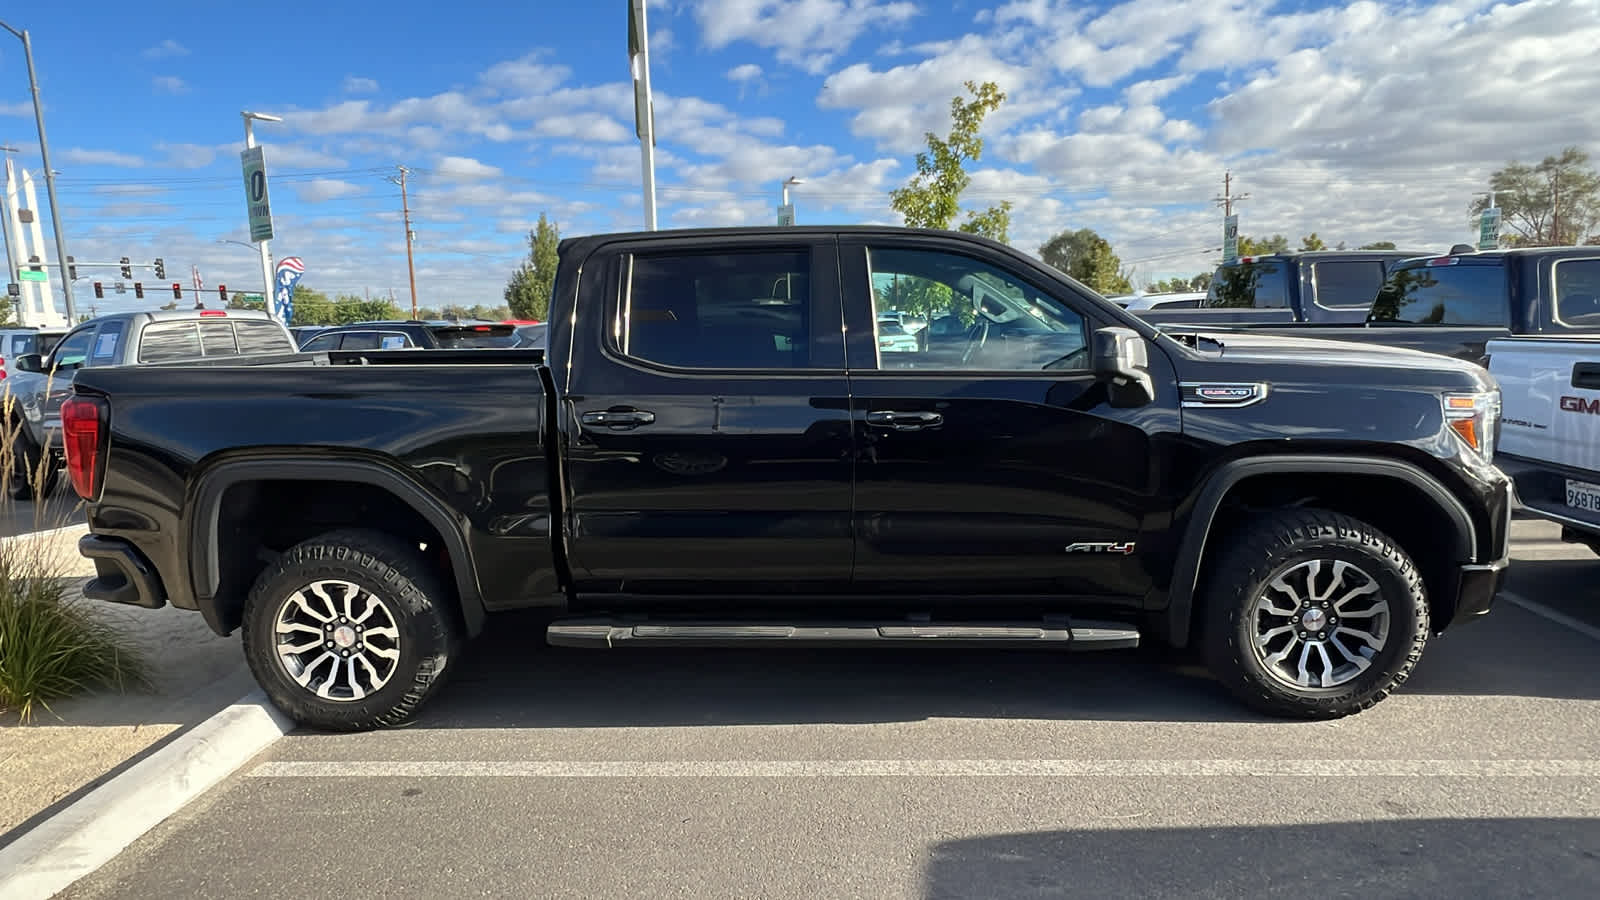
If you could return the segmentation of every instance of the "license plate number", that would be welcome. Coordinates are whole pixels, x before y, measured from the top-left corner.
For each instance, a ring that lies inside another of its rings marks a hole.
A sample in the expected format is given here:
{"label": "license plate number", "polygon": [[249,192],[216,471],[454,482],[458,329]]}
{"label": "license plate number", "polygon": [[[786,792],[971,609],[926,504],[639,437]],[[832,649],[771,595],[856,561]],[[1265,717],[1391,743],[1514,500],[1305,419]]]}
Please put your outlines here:
{"label": "license plate number", "polygon": [[1566,483],[1566,505],[1571,508],[1585,511],[1600,512],[1600,485],[1593,484],[1568,479]]}

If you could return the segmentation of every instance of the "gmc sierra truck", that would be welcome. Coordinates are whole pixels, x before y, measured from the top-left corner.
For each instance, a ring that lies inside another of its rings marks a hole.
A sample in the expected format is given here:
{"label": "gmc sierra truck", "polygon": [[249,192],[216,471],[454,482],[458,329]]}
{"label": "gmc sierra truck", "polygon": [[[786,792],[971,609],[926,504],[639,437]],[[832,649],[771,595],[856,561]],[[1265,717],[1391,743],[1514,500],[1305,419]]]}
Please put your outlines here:
{"label": "gmc sierra truck", "polygon": [[[112,603],[197,610],[219,635],[241,629],[244,653],[267,696],[299,723],[334,730],[401,723],[433,694],[468,639],[503,609],[546,607],[539,626],[552,645],[992,645],[1086,650],[1132,647],[1145,640],[1201,650],[1215,676],[1247,703],[1267,713],[1316,719],[1351,714],[1381,700],[1405,680],[1433,634],[1489,611],[1508,560],[1510,482],[1492,463],[1498,391],[1482,367],[1410,351],[1254,335],[1170,337],[1026,254],[970,234],[868,227],[785,227],[600,235],[562,241],[546,350],[398,350],[319,354],[319,363],[209,368],[204,379],[159,368],[82,369],[62,413],[71,476],[91,528],[79,547],[98,570],[86,593]],[[927,317],[929,337],[915,349],[882,352],[873,329],[890,284],[900,309]]]}
{"label": "gmc sierra truck", "polygon": [[1503,453],[1500,466],[1514,481],[1516,496],[1527,513],[1560,524],[1564,541],[1585,544],[1600,555],[1600,337],[1557,340],[1513,338],[1488,342],[1489,370],[1503,389]]}
{"label": "gmc sierra truck", "polygon": [[[1242,324],[1246,331],[1380,344],[1448,355],[1486,366],[1486,344],[1491,340],[1516,336],[1556,337],[1600,334],[1600,248],[1592,246],[1514,249],[1474,252],[1464,244],[1460,251],[1443,256],[1406,260],[1393,264],[1362,323]],[[1191,323],[1161,321],[1160,327],[1168,331],[1188,330]]]}

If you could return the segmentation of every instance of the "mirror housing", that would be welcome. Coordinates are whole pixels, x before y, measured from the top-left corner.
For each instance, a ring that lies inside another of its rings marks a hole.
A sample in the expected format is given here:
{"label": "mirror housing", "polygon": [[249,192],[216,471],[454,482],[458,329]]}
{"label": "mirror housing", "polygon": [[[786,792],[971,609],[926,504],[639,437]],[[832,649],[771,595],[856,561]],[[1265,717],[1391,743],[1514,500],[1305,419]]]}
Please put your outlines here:
{"label": "mirror housing", "polygon": [[1121,408],[1143,406],[1153,401],[1155,397],[1153,380],[1149,372],[1148,343],[1135,331],[1126,327],[1114,326],[1098,329],[1093,332],[1094,372],[1097,380],[1107,385],[1110,405]]}
{"label": "mirror housing", "polygon": [[13,360],[13,367],[19,371],[37,373],[43,373],[43,359],[41,354],[35,353],[17,355]]}

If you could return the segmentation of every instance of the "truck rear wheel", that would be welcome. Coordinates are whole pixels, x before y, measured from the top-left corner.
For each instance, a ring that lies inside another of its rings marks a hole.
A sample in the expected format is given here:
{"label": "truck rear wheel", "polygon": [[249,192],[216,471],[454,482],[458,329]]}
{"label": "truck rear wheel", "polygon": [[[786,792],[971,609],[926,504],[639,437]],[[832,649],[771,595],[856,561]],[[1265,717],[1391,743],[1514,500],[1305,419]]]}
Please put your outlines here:
{"label": "truck rear wheel", "polygon": [[1315,719],[1334,718],[1361,711],[1384,699],[1408,677],[1426,645],[1429,619],[1421,577],[1412,561],[1391,539],[1363,521],[1325,510],[1299,509],[1271,513],[1255,522],[1210,567],[1202,646],[1212,673],[1249,706],[1275,715]]}
{"label": "truck rear wheel", "polygon": [[459,642],[456,624],[438,573],[411,544],[378,532],[345,529],[310,539],[287,550],[258,577],[246,601],[243,618],[243,646],[254,677],[274,704],[296,722],[323,730],[352,731],[395,725],[407,720],[438,688]]}

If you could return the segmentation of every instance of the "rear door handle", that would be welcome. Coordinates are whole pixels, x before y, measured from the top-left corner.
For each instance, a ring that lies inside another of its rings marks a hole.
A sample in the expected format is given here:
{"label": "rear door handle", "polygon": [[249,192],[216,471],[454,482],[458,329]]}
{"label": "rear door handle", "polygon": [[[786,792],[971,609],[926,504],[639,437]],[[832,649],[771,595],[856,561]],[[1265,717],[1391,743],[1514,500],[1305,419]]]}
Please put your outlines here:
{"label": "rear door handle", "polygon": [[1596,390],[1600,390],[1600,363],[1576,363],[1572,369],[1571,385],[1576,388]]}
{"label": "rear door handle", "polygon": [[581,422],[586,425],[614,428],[631,428],[654,423],[656,414],[649,411],[630,409],[609,409],[611,410],[584,412],[581,417]]}
{"label": "rear door handle", "polygon": [[937,427],[943,424],[943,414],[927,411],[873,411],[867,413],[865,419],[869,425],[903,431],[911,431]]}

